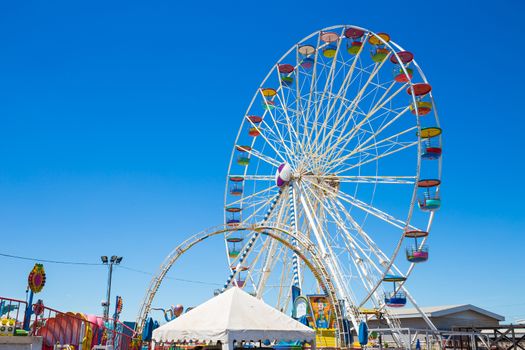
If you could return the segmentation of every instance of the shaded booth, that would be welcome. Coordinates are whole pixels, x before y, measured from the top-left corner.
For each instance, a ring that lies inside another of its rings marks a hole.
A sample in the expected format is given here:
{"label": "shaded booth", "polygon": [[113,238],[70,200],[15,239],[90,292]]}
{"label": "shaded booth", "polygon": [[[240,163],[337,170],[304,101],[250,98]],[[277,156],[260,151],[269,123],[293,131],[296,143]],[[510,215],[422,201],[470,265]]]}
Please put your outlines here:
{"label": "shaded booth", "polygon": [[389,51],[386,45],[390,40],[390,36],[386,33],[379,33],[374,35],[369,38],[369,43],[374,46],[374,50],[372,52],[372,60],[377,63],[382,62],[389,55]]}
{"label": "shaded booth", "polygon": [[281,342],[294,342],[303,344],[307,343],[315,350],[315,331],[245,292],[239,288],[233,287],[225,292],[216,296],[170,322],[154,330],[152,338],[156,344],[165,345],[171,344],[176,345],[192,345],[211,346],[220,344],[223,350],[232,350],[245,344],[266,344],[275,345]]}
{"label": "shaded booth", "polygon": [[263,94],[264,100],[262,105],[265,110],[273,110],[275,107],[275,102],[273,99],[277,92],[275,89],[271,88],[262,88],[261,91],[262,96]]}
{"label": "shaded booth", "polygon": [[405,293],[396,288],[396,283],[403,282],[406,280],[406,277],[398,275],[388,274],[383,278],[383,282],[393,282],[393,292],[385,294],[385,298],[384,299],[386,306],[391,307],[404,307],[407,301]]}
{"label": "shaded booth", "polygon": [[278,67],[279,75],[280,73],[281,84],[288,87],[292,85],[294,80],[293,81],[293,76],[291,75],[294,71],[294,67],[290,64],[279,64]]}
{"label": "shaded booth", "polygon": [[248,120],[249,124],[248,134],[252,137],[256,137],[260,135],[261,134],[261,130],[259,129],[259,125],[262,121],[262,118],[258,116],[254,115],[247,115],[245,120]]}
{"label": "shaded booth", "polygon": [[428,232],[424,231],[416,230],[408,230],[410,231],[405,231],[404,236],[414,240],[414,244],[406,248],[406,257],[409,262],[414,263],[418,263],[427,261],[429,256],[429,250],[427,245],[420,245],[418,240],[428,236]]}
{"label": "shaded booth", "polygon": [[422,159],[431,160],[436,160],[440,158],[442,154],[442,149],[439,144],[439,137],[442,133],[441,129],[437,127],[430,127],[426,128],[421,128],[421,137],[424,141],[422,153]]}
{"label": "shaded booth", "polygon": [[419,116],[424,116],[428,114],[432,111],[432,107],[433,107],[432,103],[429,99],[429,94],[432,89],[430,84],[424,83],[418,83],[413,85],[407,89],[407,93],[410,95],[414,94],[416,102],[410,105],[410,110],[412,114]]}
{"label": "shaded booth", "polygon": [[344,33],[345,37],[349,40],[349,43],[347,43],[347,52],[352,55],[356,55],[360,51],[363,44],[362,39],[365,33],[363,30],[356,28],[347,28]]}
{"label": "shaded booth", "polygon": [[413,69],[409,68],[409,64],[413,61],[414,56],[411,52],[407,51],[400,51],[390,57],[390,61],[394,64],[393,73],[395,81],[401,83],[405,83],[411,80],[413,76]]}
{"label": "shaded booth", "polygon": [[434,211],[439,209],[441,205],[441,201],[439,193],[437,190],[440,184],[440,179],[423,179],[419,180],[417,184],[418,188],[422,190],[422,194],[418,200],[418,203],[421,210],[426,211]]}
{"label": "shaded booth", "polygon": [[237,206],[228,206],[224,209],[227,213],[226,224],[229,226],[236,226],[240,224],[240,214],[242,210],[242,208]]}
{"label": "shaded booth", "polygon": [[249,165],[250,161],[250,157],[251,147],[246,145],[238,145],[237,144],[236,149],[238,151],[237,156],[237,163],[242,166],[246,166]]}
{"label": "shaded booth", "polygon": [[236,271],[238,270],[237,274],[237,278],[235,282],[237,286],[241,288],[245,286],[244,285],[246,281],[246,273],[249,269],[249,267],[247,266],[231,266],[231,270],[235,272]]}
{"label": "shaded booth", "polygon": [[243,193],[243,189],[244,177],[240,176],[230,176],[229,179],[230,185],[229,189],[230,195],[235,196],[241,196]]}
{"label": "shaded booth", "polygon": [[242,247],[242,243],[244,239],[241,235],[237,234],[236,235],[232,235],[228,237],[227,236],[228,250],[228,254],[230,258],[234,259],[238,257],[240,253],[240,251]]}
{"label": "shaded booth", "polygon": [[305,69],[308,70],[312,68],[315,62],[315,61],[311,56],[315,53],[315,49],[313,46],[309,45],[303,45],[298,48],[298,52],[301,57],[300,66]]}
{"label": "shaded booth", "polygon": [[251,116],[246,116],[246,118],[250,124],[250,126],[248,132],[249,136],[254,137],[256,137],[260,135],[260,130],[259,125],[262,121],[262,117],[250,115]]}
{"label": "shaded booth", "polygon": [[336,56],[338,46],[335,44],[339,40],[339,36],[335,33],[331,32],[322,32],[320,35],[320,40],[326,43],[327,44],[323,49],[322,51],[324,56],[328,58],[332,58]]}

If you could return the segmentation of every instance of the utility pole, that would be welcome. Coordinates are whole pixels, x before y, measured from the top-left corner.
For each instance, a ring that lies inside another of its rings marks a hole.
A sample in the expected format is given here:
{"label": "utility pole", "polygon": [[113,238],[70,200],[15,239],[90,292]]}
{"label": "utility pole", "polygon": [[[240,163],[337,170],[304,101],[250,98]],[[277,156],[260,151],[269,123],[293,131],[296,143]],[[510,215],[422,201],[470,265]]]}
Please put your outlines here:
{"label": "utility pole", "polygon": [[111,295],[112,273],[113,269],[113,265],[119,265],[123,258],[119,256],[113,255],[108,260],[108,256],[101,256],[101,260],[104,265],[108,265],[108,275],[107,284],[106,299],[101,303],[104,308],[104,320],[106,323],[109,319],[110,299]]}

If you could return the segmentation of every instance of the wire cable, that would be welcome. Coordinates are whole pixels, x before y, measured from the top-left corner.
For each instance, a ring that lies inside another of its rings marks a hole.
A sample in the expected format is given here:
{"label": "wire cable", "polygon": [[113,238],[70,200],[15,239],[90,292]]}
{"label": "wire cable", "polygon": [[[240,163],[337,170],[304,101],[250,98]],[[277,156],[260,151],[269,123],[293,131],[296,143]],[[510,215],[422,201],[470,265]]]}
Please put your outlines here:
{"label": "wire cable", "polygon": [[[223,284],[219,283],[207,282],[203,281],[184,279],[171,277],[166,275],[165,279],[175,280],[178,281],[198,284],[216,286],[220,286]],[[148,272],[136,269],[121,265],[116,265],[116,267],[135,272],[152,276],[156,275],[155,274]]]}
{"label": "wire cable", "polygon": [[[67,265],[72,265],[95,266],[101,266],[106,265],[101,263],[78,262],[70,261],[62,261],[45,259],[33,258],[26,257],[15,255],[10,254],[0,253],[0,257],[1,256],[8,258],[30,261],[39,262],[58,264]],[[198,284],[214,286],[221,286],[221,283],[217,283],[201,281],[185,279],[177,278],[167,276],[164,278],[184,282]],[[154,276],[154,274],[149,272],[144,271],[121,265],[113,265],[116,267],[135,272],[147,275]]]}
{"label": "wire cable", "polygon": [[32,258],[14,255],[2,253],[0,253],[0,256],[16,259],[23,260],[39,262],[68,265],[88,265],[93,266],[98,265],[102,265],[102,263],[77,262],[71,261],[64,261],[52,260],[44,259]]}

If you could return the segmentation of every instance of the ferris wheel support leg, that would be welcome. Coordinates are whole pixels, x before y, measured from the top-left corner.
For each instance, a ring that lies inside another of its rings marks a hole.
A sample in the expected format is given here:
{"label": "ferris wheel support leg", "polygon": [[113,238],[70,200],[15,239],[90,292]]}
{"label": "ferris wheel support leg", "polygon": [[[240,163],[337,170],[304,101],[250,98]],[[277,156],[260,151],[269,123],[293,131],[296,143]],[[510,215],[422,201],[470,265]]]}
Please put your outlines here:
{"label": "ferris wheel support leg", "polygon": [[442,338],[437,328],[428,317],[420,308],[417,304],[415,300],[404,286],[400,287],[404,292],[405,293],[407,298],[420,314],[430,328],[434,333],[438,340],[438,345],[441,350],[442,348]]}
{"label": "ferris wheel support leg", "polygon": [[[225,291],[228,287],[237,274],[245,260],[248,255],[253,247],[254,244],[260,234],[259,232],[254,232],[254,233],[248,242],[241,255],[235,269],[232,269],[228,278],[224,284],[222,290],[221,288],[221,293]],[[265,223],[273,211],[278,201],[282,194],[282,189],[278,193],[272,201],[268,210],[263,219],[261,225]]]}
{"label": "ferris wheel support leg", "polygon": [[[345,299],[349,299],[349,294],[344,291],[340,270],[334,266],[333,254],[329,254],[322,238],[315,220],[314,220],[303,191],[300,191],[299,197],[305,213],[318,245],[323,259],[325,259],[327,265],[331,275],[332,275],[335,283],[335,287],[339,296]],[[350,305],[350,300],[346,300],[346,308],[347,314],[350,318],[356,330],[359,326],[358,318]],[[353,306],[355,303],[352,303]]]}
{"label": "ferris wheel support leg", "polygon": [[411,303],[421,315],[422,317],[430,328],[434,331],[439,331],[436,327],[424,312],[420,309],[415,300],[404,286],[401,287],[401,288]]}
{"label": "ferris wheel support leg", "polygon": [[[296,217],[295,198],[293,185],[294,184],[290,183],[289,188],[289,201],[291,213],[291,225],[294,236],[297,232],[296,223]],[[297,287],[301,290],[302,289],[301,284],[300,276],[301,276],[300,266],[298,260],[297,254],[294,254],[292,258],[293,278],[293,285]],[[297,240],[294,238],[292,238],[292,243],[294,247],[297,247]]]}

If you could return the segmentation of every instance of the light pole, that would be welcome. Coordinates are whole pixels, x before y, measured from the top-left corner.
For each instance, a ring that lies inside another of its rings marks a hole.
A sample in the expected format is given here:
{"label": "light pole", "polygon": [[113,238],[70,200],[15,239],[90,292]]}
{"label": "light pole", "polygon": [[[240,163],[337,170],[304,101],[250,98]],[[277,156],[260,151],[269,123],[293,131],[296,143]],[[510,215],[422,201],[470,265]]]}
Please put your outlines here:
{"label": "light pole", "polygon": [[107,322],[109,318],[109,312],[111,292],[112,274],[113,266],[114,264],[119,265],[123,258],[118,256],[114,255],[109,258],[108,260],[108,256],[101,256],[101,260],[103,264],[108,265],[108,274],[107,287],[106,300],[101,304],[104,308],[104,320]]}

